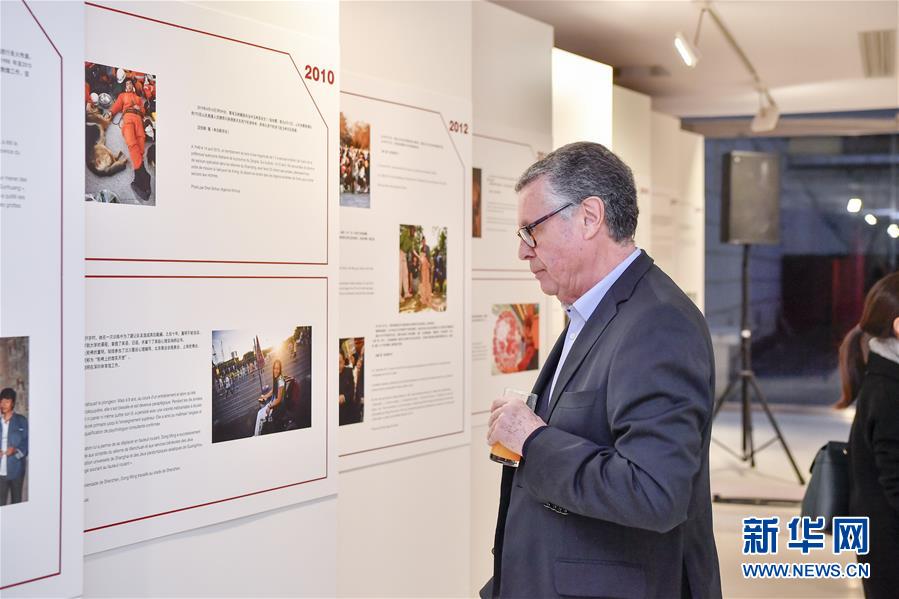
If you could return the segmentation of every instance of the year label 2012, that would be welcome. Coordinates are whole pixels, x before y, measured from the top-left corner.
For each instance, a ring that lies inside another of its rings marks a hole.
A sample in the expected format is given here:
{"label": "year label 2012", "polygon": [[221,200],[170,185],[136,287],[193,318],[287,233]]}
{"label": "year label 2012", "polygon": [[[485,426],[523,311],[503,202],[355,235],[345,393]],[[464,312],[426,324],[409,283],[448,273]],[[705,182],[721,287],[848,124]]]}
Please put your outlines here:
{"label": "year label 2012", "polygon": [[449,123],[449,132],[459,133],[465,135],[469,134],[469,124],[467,123],[451,120]]}

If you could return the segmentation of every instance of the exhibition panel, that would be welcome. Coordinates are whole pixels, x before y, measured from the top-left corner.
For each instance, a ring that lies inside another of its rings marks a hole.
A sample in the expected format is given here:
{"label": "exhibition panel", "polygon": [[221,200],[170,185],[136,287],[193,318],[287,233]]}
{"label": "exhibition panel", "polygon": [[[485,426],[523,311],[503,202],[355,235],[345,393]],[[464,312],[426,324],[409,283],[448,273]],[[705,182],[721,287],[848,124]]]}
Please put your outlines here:
{"label": "exhibition panel", "polygon": [[84,191],[87,216],[85,486],[85,551],[93,553],[336,493],[336,397],[337,193],[338,51],[333,40],[323,41],[230,14],[181,3],[86,4],[87,49],[84,69],[89,147]]}
{"label": "exhibition panel", "polygon": [[470,182],[470,107],[453,99],[345,73],[342,78],[340,129],[340,354],[340,453],[342,470],[468,442],[465,409],[466,354],[465,347],[469,258],[467,234],[471,216],[466,209]]}
{"label": "exhibition panel", "polygon": [[[481,119],[474,137],[472,181],[472,363],[472,414],[477,422],[486,421],[491,402],[502,395],[504,387],[530,391],[537,373],[553,342],[547,335],[547,308],[549,299],[542,291],[526,263],[518,259],[519,239],[513,233],[518,227],[516,182],[525,169],[546,153],[550,143],[547,137],[534,132],[514,131]],[[523,140],[533,139],[536,146]]]}
{"label": "exhibition panel", "polygon": [[[328,466],[328,352],[328,281],[323,278],[88,277],[88,322],[86,350],[85,463],[85,546],[89,553],[333,493],[337,485]],[[102,297],[128,296],[127,304],[103,305]],[[261,300],[266,309],[246,309]]]}
{"label": "exhibition panel", "polygon": [[544,311],[545,297],[530,278],[511,278],[481,277],[476,274],[473,278],[472,345],[472,359],[473,377],[477,390],[472,397],[472,413],[479,421],[489,416],[490,404],[502,395],[505,387],[530,392],[538,371],[551,347],[552,340],[547,340],[541,316]]}
{"label": "exhibition panel", "polygon": [[[117,7],[88,3],[86,10],[86,84],[97,97],[94,112],[87,115],[92,152],[108,151],[88,164],[86,176],[87,259],[92,260],[119,260],[328,264],[330,131],[336,99],[336,50],[306,37],[177,3],[128,3]],[[124,92],[127,79],[133,80],[134,95],[146,99],[145,105],[132,106]],[[141,234],[150,230],[167,231],[165,236]],[[121,128],[108,126],[122,114]],[[125,144],[128,151],[114,152]]]}
{"label": "exhibition panel", "polygon": [[83,40],[81,29],[69,24],[81,22],[83,7],[79,4],[2,2],[2,75],[2,119],[0,227],[0,408],[3,424],[0,471],[0,590],[4,596],[74,596],[80,594],[82,575],[81,446],[83,359],[83,203],[78,192],[84,177],[78,158],[83,93],[79,82]]}
{"label": "exhibition panel", "polygon": [[548,136],[536,132],[511,130],[482,119],[478,121],[474,139],[473,159],[474,163],[472,178],[474,188],[472,199],[473,224],[472,229],[473,271],[481,272],[529,273],[527,263],[518,259],[518,237],[513,233],[518,229],[517,197],[514,187],[519,177],[528,167],[549,152],[551,141]]}

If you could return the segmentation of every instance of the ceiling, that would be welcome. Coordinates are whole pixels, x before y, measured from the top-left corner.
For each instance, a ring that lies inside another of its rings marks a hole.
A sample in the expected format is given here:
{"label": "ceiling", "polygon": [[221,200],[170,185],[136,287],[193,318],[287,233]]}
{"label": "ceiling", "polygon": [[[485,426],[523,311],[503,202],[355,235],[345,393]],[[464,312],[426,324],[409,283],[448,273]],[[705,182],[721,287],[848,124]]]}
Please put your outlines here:
{"label": "ceiling", "polygon": [[[673,48],[674,33],[681,31],[692,41],[702,4],[688,0],[625,0],[609,1],[496,1],[504,7],[554,26],[557,47],[616,67],[616,84],[651,95],[654,110],[681,117],[712,117],[753,115],[760,105],[752,78],[709,16],[704,17],[698,44],[702,57],[695,69],[686,68]],[[895,75],[878,78],[864,78],[858,33],[862,31],[896,29],[899,21],[899,1],[895,0],[763,0],[747,1],[721,0],[711,3],[770,90],[782,114],[859,111],[899,107],[899,84]],[[650,74],[650,69],[667,72],[662,75]]]}

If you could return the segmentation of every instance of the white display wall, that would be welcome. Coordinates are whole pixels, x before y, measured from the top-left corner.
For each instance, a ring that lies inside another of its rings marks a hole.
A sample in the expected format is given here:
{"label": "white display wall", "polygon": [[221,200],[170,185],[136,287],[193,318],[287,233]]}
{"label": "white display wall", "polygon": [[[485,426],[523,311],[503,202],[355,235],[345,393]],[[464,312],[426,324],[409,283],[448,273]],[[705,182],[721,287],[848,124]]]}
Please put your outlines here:
{"label": "white display wall", "polygon": [[651,121],[652,147],[652,198],[651,241],[655,262],[670,276],[697,305],[700,310],[704,309],[705,246],[704,139],[701,135],[681,130],[679,119],[653,112]]}
{"label": "white display wall", "polygon": [[652,239],[652,203],[651,198],[652,176],[652,120],[651,97],[619,86],[613,86],[613,110],[612,149],[632,170],[636,186],[639,214],[635,240],[637,246],[653,256]]}
{"label": "white display wall", "polygon": [[[555,147],[582,139],[610,145],[634,170],[642,213],[637,239],[702,307],[702,138],[680,131],[676,119],[650,114],[648,97],[612,87],[610,67],[553,48],[553,28],[487,2],[377,2],[41,3],[3,2],[3,47],[34,80],[3,74],[2,341],[17,344],[0,383],[29,386],[29,394],[61,398],[49,404],[27,403],[32,432],[27,502],[1,508],[3,596],[325,596],[471,596],[490,576],[500,468],[487,458],[486,427],[490,401],[507,387],[529,390],[564,322],[557,300],[545,297],[518,256],[516,179],[528,165]],[[123,115],[108,123],[85,112],[100,101],[83,92],[96,64],[117,92],[119,66],[156,93],[152,113],[142,115],[150,191],[144,197],[131,187],[135,157],[129,152]],[[257,398],[271,388],[276,360],[308,407],[288,429],[272,435]],[[30,88],[53,89],[58,63],[63,109],[56,119],[57,97]],[[33,197],[57,197],[64,202],[42,206],[37,221]],[[98,139],[82,154],[81,126]],[[36,364],[53,364],[57,374],[34,377]],[[425,284],[421,256],[431,256],[431,286]],[[48,244],[47,223],[63,237]],[[342,164],[346,149],[360,162]],[[340,407],[351,394],[355,412]],[[19,108],[43,115],[25,120]],[[338,376],[337,362],[353,360]]]}
{"label": "white display wall", "polygon": [[[89,369],[89,402],[97,407],[148,394],[173,399],[176,408],[153,431],[158,443],[191,437],[177,447],[160,445],[113,464],[120,472],[88,474],[99,483],[87,489],[88,544],[93,551],[126,545],[85,557],[85,596],[156,596],[282,594],[321,597],[336,594],[336,400],[336,364],[337,228],[336,164],[339,75],[336,4],[214,3],[199,8],[184,4],[88,5],[89,60],[155,74],[159,120],[157,161],[149,166],[154,191],[148,201],[90,204],[88,258],[89,344],[135,333],[140,341],[160,332],[166,342],[156,351],[94,357],[117,367]],[[275,359],[283,361],[283,372],[294,380],[306,412],[288,431],[254,438],[258,396],[270,387]],[[90,442],[131,444],[143,436],[94,418],[88,425]],[[249,562],[259,567],[257,574],[246,570]]]}
{"label": "white display wall", "polygon": [[613,120],[612,115],[612,67],[554,47],[552,52],[553,142],[554,148],[577,141],[591,141],[611,146],[613,140],[612,131]]}
{"label": "white display wall", "polygon": [[520,175],[533,162],[552,149],[552,27],[485,1],[473,4],[473,93],[474,135],[472,256],[472,396],[471,489],[471,584],[469,593],[473,597],[492,574],[492,549],[497,512],[501,466],[489,460],[486,437],[490,403],[507,387],[529,391],[555,338],[549,335],[552,300],[543,294],[525,263],[518,260],[517,201],[514,185]]}
{"label": "white display wall", "polygon": [[83,124],[83,30],[70,24],[82,21],[82,4],[2,2],[2,46],[0,83],[2,110],[0,157],[0,263],[0,387],[15,391],[14,415],[9,421],[8,448],[16,451],[4,459],[5,476],[21,479],[21,501],[0,506],[0,595],[7,597],[77,596],[82,591],[82,515],[83,297],[83,188],[84,174],[81,135]]}
{"label": "white display wall", "polygon": [[613,150],[632,168],[638,193],[639,218],[635,240],[702,310],[704,302],[705,227],[704,190],[704,139],[699,135],[681,130],[679,119],[651,111],[651,100],[648,96],[614,85],[613,134]]}
{"label": "white display wall", "polygon": [[[465,379],[462,390],[465,425],[463,434],[452,434],[448,440],[457,447],[445,449],[447,438],[417,441],[411,427],[402,435],[412,443],[371,452],[375,459],[362,461],[356,456],[345,456],[340,477],[338,531],[338,595],[343,596],[465,596],[468,592],[469,510],[468,383]],[[471,41],[472,5],[464,2],[349,2],[341,4],[340,25],[342,71],[380,82],[382,93],[370,94],[346,88],[342,90],[439,112],[450,129],[467,175],[470,171],[472,46]],[[431,215],[407,210],[409,221],[391,217],[393,224],[447,226],[447,240],[452,243],[458,217],[452,214],[450,222],[431,222],[440,214],[434,209]],[[397,238],[387,270],[377,273],[377,279],[389,287],[397,300],[400,292]],[[427,310],[413,314],[395,314],[390,321],[402,318],[413,321],[454,319],[451,295],[445,313]],[[423,168],[393,160],[391,165],[435,171],[408,175],[418,179],[436,179],[440,168]],[[459,429],[459,416],[453,413],[448,422],[424,424],[427,428],[437,424],[451,434]],[[466,228],[470,222],[467,194],[461,207],[443,207],[465,215]],[[464,283],[446,280],[449,294],[461,291]],[[383,191],[379,201],[372,186],[371,203],[392,201]],[[387,429],[364,435],[375,439],[393,434]],[[457,340],[467,338],[467,332],[457,333],[450,350],[458,349]],[[457,246],[456,258],[448,254],[447,265],[451,269],[462,248]],[[372,162],[371,183],[376,185],[377,163]],[[421,210],[429,199],[423,196],[413,210]],[[377,139],[377,122],[372,120],[372,140]],[[342,329],[342,335],[356,335],[356,330]],[[449,112],[457,105],[462,117]],[[466,302],[465,296],[457,296],[456,302]],[[355,107],[364,109],[357,96]],[[366,387],[370,384],[370,373],[366,373]],[[362,443],[361,439],[350,439],[348,443]],[[366,427],[365,422],[348,427]],[[343,211],[364,209],[344,207]],[[467,190],[471,180],[465,176]]]}
{"label": "white display wall", "polygon": [[[553,143],[554,148],[578,141],[593,141],[611,148],[613,139],[612,134],[613,125],[612,110],[613,99],[612,90],[612,67],[554,47],[552,51]],[[556,339],[564,327],[564,313],[560,303],[551,304],[549,338]]]}

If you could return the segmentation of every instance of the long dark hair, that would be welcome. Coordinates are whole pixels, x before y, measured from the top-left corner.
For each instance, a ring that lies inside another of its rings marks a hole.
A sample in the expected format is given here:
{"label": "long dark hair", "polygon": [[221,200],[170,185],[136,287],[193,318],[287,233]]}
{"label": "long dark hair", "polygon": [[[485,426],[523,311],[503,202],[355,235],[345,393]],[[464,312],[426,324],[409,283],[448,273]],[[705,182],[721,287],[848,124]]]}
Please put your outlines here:
{"label": "long dark hair", "polygon": [[881,279],[871,288],[866,297],[860,322],[843,339],[839,352],[839,361],[842,389],[841,397],[835,407],[844,409],[853,403],[860,389],[867,361],[868,341],[873,338],[885,339],[893,336],[893,323],[899,316],[899,272],[895,272]]}
{"label": "long dark hair", "polygon": [[277,389],[278,377],[275,376],[275,365],[278,365],[279,369],[279,376],[283,376],[283,365],[280,359],[276,359],[273,363],[272,368],[272,374],[273,378],[272,387],[273,397],[277,397]]}

